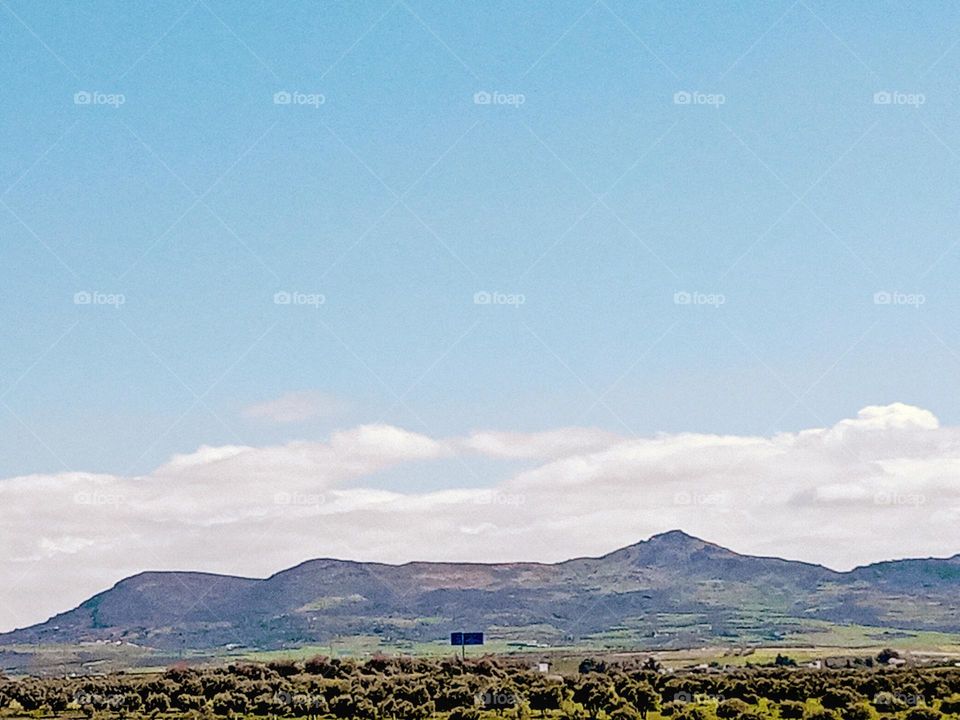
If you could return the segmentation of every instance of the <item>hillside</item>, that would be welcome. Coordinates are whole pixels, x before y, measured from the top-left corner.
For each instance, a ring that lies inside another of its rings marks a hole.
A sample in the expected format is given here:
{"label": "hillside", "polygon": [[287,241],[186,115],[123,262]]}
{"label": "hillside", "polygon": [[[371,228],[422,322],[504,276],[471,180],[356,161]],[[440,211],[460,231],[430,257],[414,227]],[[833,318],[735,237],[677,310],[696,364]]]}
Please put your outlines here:
{"label": "hillside", "polygon": [[494,639],[567,646],[587,641],[661,648],[689,646],[718,640],[788,643],[805,637],[824,624],[854,624],[917,631],[960,632],[960,619],[955,598],[960,585],[960,559],[894,560],[840,573],[821,566],[781,559],[742,555],[676,530],[595,558],[580,558],[554,564],[525,563],[477,564],[415,562],[393,565],[326,559],[311,560],[262,580],[188,572],[147,572],[123,580],[75,608],[38,625],[0,635],[0,645],[47,645],[119,640],[161,650],[209,649],[232,645],[263,649],[325,643],[335,637],[373,635],[391,643],[443,641],[451,629],[483,629]]}

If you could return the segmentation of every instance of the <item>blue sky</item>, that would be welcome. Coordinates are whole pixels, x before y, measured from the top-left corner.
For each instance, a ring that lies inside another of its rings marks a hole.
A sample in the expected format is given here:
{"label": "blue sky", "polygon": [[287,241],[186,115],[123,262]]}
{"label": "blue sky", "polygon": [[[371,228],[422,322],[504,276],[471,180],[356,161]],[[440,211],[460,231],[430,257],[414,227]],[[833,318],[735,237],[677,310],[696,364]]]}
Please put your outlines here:
{"label": "blue sky", "polygon": [[0,630],[37,622],[143,569],[188,569],[262,576],[314,556],[368,560],[555,560],[603,552],[676,527],[741,551],[803,559],[842,568],[903,555],[953,555],[960,512],[960,329],[956,321],[960,251],[960,6],[942,3],[775,1],[710,3],[565,0],[547,3],[456,3],[425,0],[256,3],[219,1],[45,3],[0,0],[0,309],[0,563],[7,591],[0,599]]}
{"label": "blue sky", "polygon": [[[335,428],[381,421],[439,437],[482,428],[527,432],[579,424],[631,435],[686,431],[757,434],[829,425],[867,405],[903,401],[933,410],[944,423],[956,422],[960,338],[955,319],[960,132],[957,122],[960,8],[899,3],[631,3],[614,0],[526,3],[363,2],[287,3],[170,2],[148,8],[107,2],[52,7],[6,0],[0,6],[0,76],[6,89],[0,137],[0,292],[5,320],[0,328],[0,476],[62,472],[142,473],[199,445],[262,444],[325,437]],[[274,423],[246,416],[243,409],[292,393],[320,393],[336,407],[301,421]],[[320,294],[321,307],[273,304],[277,291]],[[123,294],[123,306],[74,304],[75,292]],[[523,305],[474,304],[475,292],[523,295]],[[323,95],[319,106],[273,103],[274,92]],[[123,94],[123,104],[74,104],[77,92]],[[876,292],[921,294],[924,304],[875,304]],[[477,91],[522,95],[522,104],[477,104]],[[678,291],[723,297],[723,305],[676,304]],[[676,104],[677,92],[722,95],[722,104]],[[922,102],[875,104],[882,91],[922,97]]]}

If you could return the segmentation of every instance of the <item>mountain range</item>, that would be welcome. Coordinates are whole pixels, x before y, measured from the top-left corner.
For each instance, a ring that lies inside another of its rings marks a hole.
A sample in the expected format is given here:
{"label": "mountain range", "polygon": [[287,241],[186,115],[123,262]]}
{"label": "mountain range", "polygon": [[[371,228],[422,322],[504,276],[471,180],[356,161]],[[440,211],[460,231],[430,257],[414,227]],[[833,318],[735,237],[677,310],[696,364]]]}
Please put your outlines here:
{"label": "mountain range", "polygon": [[130,643],[167,652],[235,647],[266,649],[325,644],[336,638],[369,636],[397,648],[445,640],[452,630],[482,630],[492,639],[519,645],[675,648],[721,641],[787,644],[815,642],[817,633],[830,633],[840,625],[869,629],[878,639],[927,632],[960,633],[960,556],[881,562],[841,573],[816,564],[740,554],[674,529],[597,558],[579,558],[553,564],[533,563],[494,564],[415,562],[397,565],[330,559],[313,559],[262,580],[194,572],[145,572],[126,579],[44,623],[0,635],[0,645],[31,646],[88,643]]}

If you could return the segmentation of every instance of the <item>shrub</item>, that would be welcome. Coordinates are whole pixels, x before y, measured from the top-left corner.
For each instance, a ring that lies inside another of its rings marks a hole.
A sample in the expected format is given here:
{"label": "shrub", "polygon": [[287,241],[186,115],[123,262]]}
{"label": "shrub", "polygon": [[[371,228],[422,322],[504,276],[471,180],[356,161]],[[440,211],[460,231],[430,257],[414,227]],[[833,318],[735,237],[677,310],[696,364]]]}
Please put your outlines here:
{"label": "shrub", "polygon": [[942,716],[941,713],[933,708],[926,706],[918,706],[910,709],[906,714],[906,720],[941,720]]}
{"label": "shrub", "polygon": [[798,701],[786,700],[779,704],[779,711],[780,717],[786,720],[796,720],[803,717],[805,709],[804,703]]}
{"label": "shrub", "polygon": [[750,706],[743,700],[736,698],[730,698],[719,703],[716,709],[716,713],[717,717],[726,720],[735,720],[750,710]]}
{"label": "shrub", "polygon": [[709,720],[709,716],[704,708],[694,705],[686,705],[679,713],[674,716],[676,720]]}
{"label": "shrub", "polygon": [[610,720],[639,720],[640,716],[638,712],[632,707],[628,705],[623,705],[611,712],[609,715]]}
{"label": "shrub", "polygon": [[960,694],[953,694],[943,699],[940,704],[940,712],[948,714],[960,714]]}
{"label": "shrub", "polygon": [[169,699],[165,694],[151,693],[147,697],[144,703],[145,710],[149,712],[166,712],[170,707],[170,703]]}
{"label": "shrub", "polygon": [[812,709],[804,712],[803,720],[838,720],[838,717],[836,713],[827,709]]}
{"label": "shrub", "polygon": [[873,714],[869,705],[865,703],[859,702],[848,706],[841,711],[841,716],[843,720],[872,720]]}
{"label": "shrub", "polygon": [[204,705],[206,700],[202,696],[183,693],[176,696],[173,701],[173,705],[177,710],[181,711],[200,710]]}
{"label": "shrub", "polygon": [[282,677],[290,677],[299,673],[301,670],[300,666],[293,660],[278,660],[267,663],[267,667]]}
{"label": "shrub", "polygon": [[478,709],[474,707],[455,707],[449,714],[449,720],[479,720],[480,716],[480,713]]}
{"label": "shrub", "polygon": [[860,696],[852,691],[845,688],[830,688],[825,692],[821,698],[821,702],[824,707],[828,709],[838,709],[845,708],[861,700]]}

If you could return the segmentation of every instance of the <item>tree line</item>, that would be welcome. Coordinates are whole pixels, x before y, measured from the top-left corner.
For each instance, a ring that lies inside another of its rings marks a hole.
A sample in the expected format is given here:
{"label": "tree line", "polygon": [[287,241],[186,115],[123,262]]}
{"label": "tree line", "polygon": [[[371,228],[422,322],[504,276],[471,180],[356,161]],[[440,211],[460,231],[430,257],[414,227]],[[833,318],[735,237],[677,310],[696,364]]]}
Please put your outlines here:
{"label": "tree line", "polygon": [[519,660],[489,657],[473,660],[377,656],[364,662],[340,658],[316,657],[304,662],[235,663],[225,667],[175,666],[162,673],[59,678],[0,679],[0,709],[13,714],[131,717],[177,715],[196,719],[253,717],[352,720],[425,720],[434,716],[458,720],[479,720],[482,714],[514,720],[551,716],[572,720],[647,720],[650,714],[675,720],[946,720],[945,716],[960,716],[960,668],[862,667],[827,671],[793,667],[788,663],[723,672],[664,671],[654,661],[610,663],[586,660],[574,674],[540,673]]}

